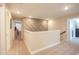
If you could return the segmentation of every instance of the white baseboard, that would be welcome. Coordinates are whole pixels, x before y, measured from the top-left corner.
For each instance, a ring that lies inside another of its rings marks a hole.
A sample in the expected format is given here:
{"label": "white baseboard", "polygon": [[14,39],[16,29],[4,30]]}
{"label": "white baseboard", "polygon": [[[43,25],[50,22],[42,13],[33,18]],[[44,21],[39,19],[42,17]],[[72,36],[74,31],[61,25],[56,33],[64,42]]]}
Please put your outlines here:
{"label": "white baseboard", "polygon": [[58,44],[60,44],[60,42],[57,42],[57,43],[49,45],[39,49],[34,51],[31,51],[30,50],[31,54],[35,54],[46,49],[56,46]]}

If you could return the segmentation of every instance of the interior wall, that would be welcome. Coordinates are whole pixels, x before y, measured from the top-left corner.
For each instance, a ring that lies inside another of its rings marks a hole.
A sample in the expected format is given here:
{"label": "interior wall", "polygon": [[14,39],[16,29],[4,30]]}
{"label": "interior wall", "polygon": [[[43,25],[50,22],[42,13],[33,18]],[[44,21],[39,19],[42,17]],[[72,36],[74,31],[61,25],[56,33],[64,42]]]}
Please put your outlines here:
{"label": "interior wall", "polygon": [[11,25],[10,31],[11,29],[10,36],[13,41],[15,39],[15,35],[14,31],[15,27],[14,26],[15,24],[13,19],[11,19],[11,20],[10,24],[11,22],[10,27]]}
{"label": "interior wall", "polygon": [[48,21],[47,20],[35,19],[30,19],[26,18],[25,20],[24,18],[24,29],[31,31],[47,31],[48,29]]}
{"label": "interior wall", "polygon": [[6,54],[8,49],[9,49],[11,44],[10,43],[11,38],[10,37],[10,19],[11,15],[10,14],[6,8],[7,7],[3,6],[1,7],[0,8],[0,54]]}
{"label": "interior wall", "polygon": [[65,30],[66,28],[66,24],[67,20],[65,19],[52,19],[54,20],[49,20],[48,23],[48,30],[60,30],[61,32]]}
{"label": "interior wall", "polygon": [[[51,47],[56,45],[60,43],[60,31],[58,30],[51,31],[47,31],[33,32],[25,30],[24,30],[24,41],[30,52],[32,54],[39,52],[43,50]],[[40,45],[40,43],[41,43],[41,44]]]}
{"label": "interior wall", "polygon": [[5,16],[4,18],[5,12],[5,8],[4,7],[0,7],[0,54],[5,54],[6,52],[6,42],[5,37],[6,39],[5,35],[6,37],[5,32]]}
{"label": "interior wall", "polygon": [[7,47],[7,51],[11,48],[12,38],[11,34],[12,34],[10,25],[11,21],[11,15],[9,11],[9,10],[6,9],[5,15],[6,27],[5,32],[6,30],[6,38],[7,42],[6,40],[7,44],[6,42]]}

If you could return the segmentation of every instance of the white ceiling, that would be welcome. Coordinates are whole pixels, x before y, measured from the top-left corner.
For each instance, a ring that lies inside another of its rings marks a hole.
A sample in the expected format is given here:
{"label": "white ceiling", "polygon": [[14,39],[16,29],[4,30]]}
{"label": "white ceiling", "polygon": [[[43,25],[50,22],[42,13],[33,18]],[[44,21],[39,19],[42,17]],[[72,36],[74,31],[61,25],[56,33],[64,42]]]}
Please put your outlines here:
{"label": "white ceiling", "polygon": [[[27,3],[23,4],[25,3],[20,4],[22,3],[12,4],[13,3],[9,4],[6,4],[8,8],[14,16],[15,18],[17,16],[21,17],[26,16],[24,17],[33,16],[35,18],[43,18],[41,19],[50,18],[54,18],[66,15],[68,14],[79,13],[79,4],[78,3],[74,4],[69,3],[71,4],[59,3],[38,3],[36,4],[30,3],[31,4]],[[65,9],[63,8],[67,6],[69,9],[67,11],[63,10]],[[17,12],[18,10],[20,13],[18,16]]]}

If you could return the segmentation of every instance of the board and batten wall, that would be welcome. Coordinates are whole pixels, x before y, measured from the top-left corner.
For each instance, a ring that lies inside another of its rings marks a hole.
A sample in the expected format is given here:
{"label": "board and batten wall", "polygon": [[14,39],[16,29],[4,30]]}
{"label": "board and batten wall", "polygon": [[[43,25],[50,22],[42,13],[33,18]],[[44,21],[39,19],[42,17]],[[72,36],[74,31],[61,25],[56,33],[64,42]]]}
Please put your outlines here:
{"label": "board and batten wall", "polygon": [[25,18],[23,22],[24,26],[24,30],[33,31],[33,32],[36,31],[47,31],[48,29],[48,21],[46,20],[37,19],[33,18],[32,19],[26,18],[26,20]]}

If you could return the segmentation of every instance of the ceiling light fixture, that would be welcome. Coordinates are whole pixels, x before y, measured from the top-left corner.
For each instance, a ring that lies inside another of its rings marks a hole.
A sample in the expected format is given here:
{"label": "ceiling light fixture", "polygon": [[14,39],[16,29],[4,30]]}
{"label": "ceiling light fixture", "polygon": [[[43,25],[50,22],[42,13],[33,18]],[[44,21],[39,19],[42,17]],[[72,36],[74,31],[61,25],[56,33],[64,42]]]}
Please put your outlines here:
{"label": "ceiling light fixture", "polygon": [[69,9],[66,5],[66,7],[64,7],[64,10],[68,10]]}

